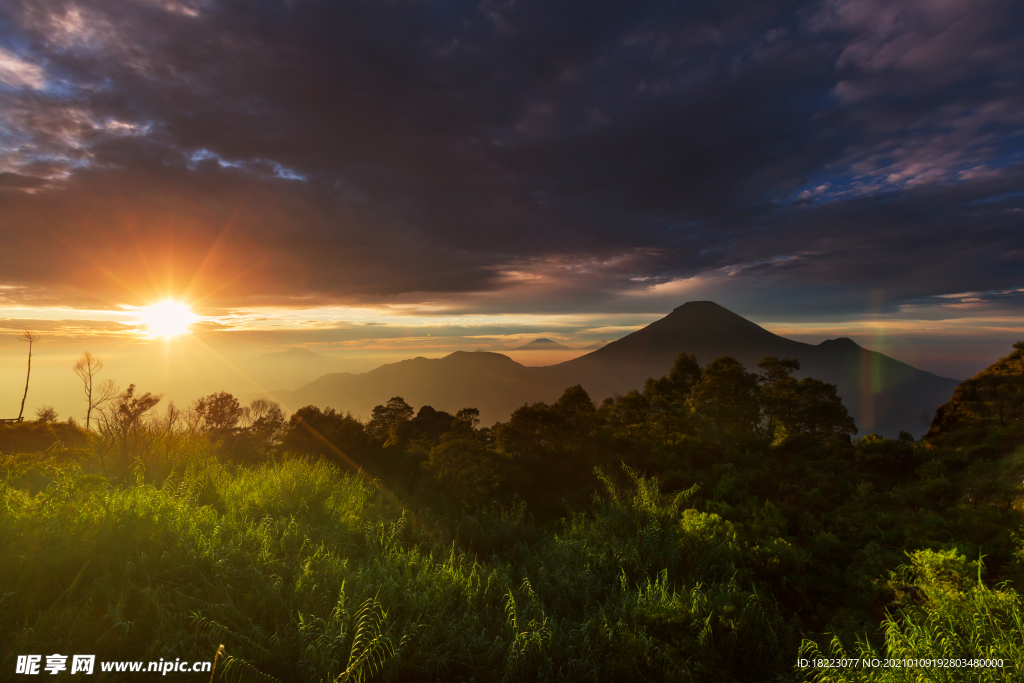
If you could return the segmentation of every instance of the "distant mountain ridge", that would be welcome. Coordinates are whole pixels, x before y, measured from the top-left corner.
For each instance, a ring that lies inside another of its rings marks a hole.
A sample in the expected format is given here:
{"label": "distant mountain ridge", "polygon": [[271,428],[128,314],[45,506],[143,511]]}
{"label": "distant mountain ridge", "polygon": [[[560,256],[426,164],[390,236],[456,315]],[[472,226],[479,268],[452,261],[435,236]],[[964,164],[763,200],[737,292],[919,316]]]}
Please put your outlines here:
{"label": "distant mountain ridge", "polygon": [[547,338],[539,338],[520,346],[510,350],[517,351],[540,350],[576,350]]}
{"label": "distant mountain ridge", "polygon": [[274,396],[291,410],[311,403],[368,416],[373,407],[399,395],[412,405],[430,405],[437,409],[455,411],[464,407],[479,407],[484,424],[506,419],[522,403],[555,400],[566,387],[581,383],[595,401],[641,387],[647,378],[665,375],[681,350],[694,353],[702,366],[720,355],[732,355],[753,372],[764,355],[799,358],[801,365],[800,377],[811,376],[835,385],[862,433],[873,432],[892,437],[905,430],[917,436],[924,433],[937,407],[948,399],[959,382],[932,374],[862,347],[848,338],[835,339],[812,345],[778,336],[710,301],[686,302],[663,318],[638,331],[583,356],[553,366],[526,367],[501,354],[485,352],[456,352],[440,359],[418,358],[382,366],[364,374],[337,373],[326,375],[294,391],[274,392]]}
{"label": "distant mountain ridge", "polygon": [[415,358],[381,366],[367,373],[334,373],[326,375],[296,390],[273,392],[273,396],[290,410],[311,404],[349,412],[368,419],[374,406],[384,403],[393,396],[401,396],[413,406],[431,405],[437,409],[453,412],[465,407],[478,407],[481,411],[481,419],[488,423],[507,418],[510,413],[524,403],[557,398],[560,391],[550,385],[544,368],[526,367],[501,354],[484,351],[458,351],[439,359]]}

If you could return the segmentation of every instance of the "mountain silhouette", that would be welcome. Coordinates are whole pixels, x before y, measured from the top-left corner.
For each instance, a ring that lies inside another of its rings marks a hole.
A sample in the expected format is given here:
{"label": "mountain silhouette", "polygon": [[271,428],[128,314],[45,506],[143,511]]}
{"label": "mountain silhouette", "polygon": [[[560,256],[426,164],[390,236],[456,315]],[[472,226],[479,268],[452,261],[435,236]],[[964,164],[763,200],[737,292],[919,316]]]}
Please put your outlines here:
{"label": "mountain silhouette", "polygon": [[603,347],[610,343],[609,341],[605,340],[600,341],[596,342],[585,347],[583,347],[583,350],[595,350]]}
{"label": "mountain silhouette", "polygon": [[385,365],[363,374],[341,373],[328,374],[294,391],[274,391],[274,397],[290,410],[311,404],[349,412],[368,419],[374,406],[385,402],[392,397],[400,396],[413,406],[427,405],[454,413],[464,407],[478,407],[481,411],[481,419],[488,423],[505,419],[523,403],[554,400],[561,392],[548,384],[547,368],[526,367],[501,354],[482,351],[458,351],[439,359],[416,358]]}
{"label": "mountain silhouette", "polygon": [[291,410],[311,403],[368,416],[373,407],[399,395],[412,405],[426,405],[453,412],[465,407],[479,407],[484,424],[507,419],[510,413],[525,402],[554,401],[566,387],[580,383],[595,401],[642,387],[646,378],[666,375],[680,351],[694,352],[702,366],[720,355],[731,355],[752,371],[757,371],[757,363],[766,355],[799,359],[802,365],[797,377],[811,376],[835,385],[862,433],[874,432],[893,437],[902,431],[923,435],[937,407],[947,401],[959,382],[928,373],[842,338],[813,345],[778,336],[711,301],[688,302],[649,326],[583,356],[553,366],[526,367],[501,354],[484,352],[457,352],[440,359],[418,358],[382,366],[365,374],[338,373],[326,375],[294,391],[275,392],[275,397]]}
{"label": "mountain silhouette", "polygon": [[839,393],[862,433],[873,432],[892,437],[905,430],[916,436],[925,432],[937,407],[948,399],[959,382],[923,371],[879,353],[865,349],[849,338],[831,339],[815,345],[780,337],[711,301],[697,301],[684,304],[665,317],[636,332],[591,353],[552,367],[566,381],[577,378],[593,396],[615,395],[642,386],[647,377],[664,375],[682,349],[694,354],[702,366],[721,355],[730,355],[755,372],[758,362],[766,355],[799,359],[802,365],[797,377],[813,377],[837,386]]}
{"label": "mountain silhouette", "polygon": [[511,350],[517,351],[542,350],[576,350],[547,338],[539,338]]}

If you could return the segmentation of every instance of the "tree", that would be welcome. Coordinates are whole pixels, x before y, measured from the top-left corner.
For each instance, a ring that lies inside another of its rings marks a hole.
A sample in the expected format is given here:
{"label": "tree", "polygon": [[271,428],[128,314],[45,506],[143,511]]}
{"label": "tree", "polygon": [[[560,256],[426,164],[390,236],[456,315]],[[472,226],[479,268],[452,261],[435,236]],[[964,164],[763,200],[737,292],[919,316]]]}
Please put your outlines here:
{"label": "tree", "polygon": [[437,482],[444,491],[464,506],[470,506],[481,501],[495,490],[499,483],[496,458],[479,440],[464,432],[453,432],[444,435],[438,445],[431,449],[429,458],[422,466],[426,473]]}
{"label": "tree", "polygon": [[242,409],[240,422],[245,430],[260,444],[271,447],[276,446],[284,429],[285,423],[284,414],[279,403],[263,397],[252,400],[250,405]]}
{"label": "tree", "polygon": [[[637,432],[646,432],[651,405],[648,398],[654,391],[646,391],[642,394],[636,390],[631,390],[627,394],[614,396],[614,410],[613,415],[618,427],[625,429],[631,439],[638,436]],[[644,389],[652,389],[654,385],[649,385]]]}
{"label": "tree", "polygon": [[694,354],[683,351],[677,357],[670,372],[661,378],[649,378],[645,383],[642,395],[633,396],[638,392],[630,392],[625,396],[616,398],[615,404],[618,414],[618,421],[627,426],[632,436],[634,424],[641,426],[646,434],[665,444],[676,444],[681,436],[693,433],[693,421],[687,403],[695,386],[701,379],[702,371]]}
{"label": "tree", "polygon": [[73,371],[83,382],[83,387],[87,402],[86,425],[86,431],[90,429],[92,411],[116,396],[118,391],[113,381],[108,380],[94,387],[95,376],[103,367],[102,360],[92,355],[88,350],[72,366]]}
{"label": "tree", "polygon": [[764,429],[767,436],[774,437],[778,431],[785,432],[792,429],[793,413],[796,404],[797,380],[792,377],[792,373],[800,370],[800,361],[794,358],[779,358],[772,356],[765,356],[758,366],[762,371],[759,377],[762,409],[764,420]]}
{"label": "tree", "polygon": [[37,422],[45,424],[52,424],[56,422],[58,418],[58,414],[56,410],[53,406],[42,406],[36,409]]}
{"label": "tree", "polygon": [[393,397],[384,405],[378,405],[373,409],[371,419],[366,428],[371,437],[388,445],[396,445],[399,440],[399,431],[402,425],[412,419],[415,410],[400,397]]}
{"label": "tree", "polygon": [[461,430],[471,432],[477,428],[480,422],[480,411],[476,408],[465,408],[458,411],[453,419],[452,428],[453,431]]}
{"label": "tree", "polygon": [[938,408],[928,433],[929,439],[945,435],[951,435],[967,425],[980,425],[988,423],[1001,427],[1024,418],[1024,340],[1013,344],[1013,351],[971,378],[961,382],[948,402]]}
{"label": "tree", "polygon": [[829,384],[813,378],[804,378],[797,383],[795,394],[795,405],[792,416],[792,424],[796,430],[818,436],[825,436],[837,434],[856,434],[858,430],[854,420],[850,415],[838,394],[836,385]]}
{"label": "tree", "polygon": [[111,404],[100,409],[100,432],[112,443],[120,444],[123,457],[127,457],[130,448],[137,450],[141,445],[144,435],[144,418],[160,401],[162,396],[148,393],[135,396],[135,384],[130,384],[128,389],[117,396]]}
{"label": "tree", "polygon": [[525,404],[513,412],[508,421],[496,426],[496,438],[500,451],[516,459],[540,459],[543,452],[548,450],[551,445],[549,438],[557,429],[557,419],[550,406],[542,402],[531,404]]}
{"label": "tree", "polygon": [[395,429],[395,433],[385,440],[390,444],[400,443],[407,446],[410,442],[416,442],[427,451],[434,445],[438,443],[442,435],[455,429],[456,417],[445,411],[438,411],[428,405],[420,406],[415,417],[409,420],[400,422]]}
{"label": "tree", "polygon": [[499,447],[502,451],[517,458],[541,458],[557,452],[559,460],[564,461],[567,452],[579,450],[582,442],[588,437],[597,417],[597,410],[586,391],[579,384],[566,389],[558,400],[550,406],[544,403],[525,404],[512,413],[508,422],[497,426],[497,439]]}
{"label": "tree", "polygon": [[218,392],[196,400],[192,407],[192,421],[196,428],[214,436],[223,438],[233,434],[237,424],[242,417],[243,412],[238,400],[228,392]]}
{"label": "tree", "polygon": [[599,464],[600,449],[596,448],[592,436],[598,423],[598,412],[586,391],[578,385],[568,388],[553,405],[543,403],[525,404],[515,411],[506,423],[496,425],[494,434],[497,447],[523,475],[520,490],[530,499],[544,505],[560,498],[571,487],[581,491],[591,479],[594,466]]}
{"label": "tree", "polygon": [[673,390],[684,400],[689,398],[694,386],[699,382],[702,376],[702,370],[694,354],[683,351],[678,356],[667,377],[671,384]]}
{"label": "tree", "polygon": [[720,443],[727,438],[733,438],[754,433],[759,417],[759,405],[757,391],[757,375],[746,371],[740,362],[729,356],[722,356],[709,363],[703,370],[700,381],[695,384],[687,402],[701,426]]}
{"label": "tree", "polygon": [[22,420],[23,416],[25,402],[27,398],[31,368],[32,349],[34,342],[38,341],[39,336],[27,330],[18,338],[28,343],[29,347],[26,383],[18,418],[19,423]]}
{"label": "tree", "polygon": [[363,425],[349,413],[342,414],[329,407],[323,410],[312,404],[299,409],[288,421],[283,438],[283,448],[293,453],[319,456],[342,462],[352,467],[367,451],[367,436]]}
{"label": "tree", "polygon": [[596,409],[589,395],[582,386],[577,384],[566,389],[558,400],[552,407],[557,414],[574,433],[584,433],[590,425],[596,413]]}

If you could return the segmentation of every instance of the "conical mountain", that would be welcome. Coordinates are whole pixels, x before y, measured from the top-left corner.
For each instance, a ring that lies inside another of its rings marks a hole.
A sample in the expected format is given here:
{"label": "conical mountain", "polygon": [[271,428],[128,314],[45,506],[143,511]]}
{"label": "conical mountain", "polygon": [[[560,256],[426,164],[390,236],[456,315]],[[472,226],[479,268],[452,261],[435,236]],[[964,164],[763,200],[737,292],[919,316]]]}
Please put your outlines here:
{"label": "conical mountain", "polygon": [[924,434],[936,409],[952,394],[958,382],[917,369],[880,353],[864,349],[851,339],[839,338],[813,345],[781,337],[711,301],[696,301],[679,306],[667,316],[603,348],[552,368],[565,383],[576,379],[595,397],[620,394],[642,386],[646,378],[665,374],[681,351],[695,354],[701,366],[722,355],[733,356],[753,372],[764,356],[800,359],[799,377],[813,377],[837,386],[838,392],[862,433],[873,432],[895,437],[902,430],[916,435]]}
{"label": "conical mountain", "polygon": [[575,350],[569,347],[547,338],[539,338],[511,350],[517,351],[542,350]]}
{"label": "conical mountain", "polygon": [[602,374],[612,373],[621,380],[629,379],[629,384],[634,385],[650,376],[659,376],[665,373],[681,351],[694,352],[702,365],[721,355],[733,356],[751,368],[766,355],[784,355],[806,345],[778,336],[713,302],[698,301],[687,303],[674,309],[669,315],[623,338],[582,357],[559,364],[562,368]]}

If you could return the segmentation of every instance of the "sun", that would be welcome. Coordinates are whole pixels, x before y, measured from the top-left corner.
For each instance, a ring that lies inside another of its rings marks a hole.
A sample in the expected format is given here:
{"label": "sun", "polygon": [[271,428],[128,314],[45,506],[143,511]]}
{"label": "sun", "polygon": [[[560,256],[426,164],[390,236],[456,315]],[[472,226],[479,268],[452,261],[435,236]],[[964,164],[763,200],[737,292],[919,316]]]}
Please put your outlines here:
{"label": "sun", "polygon": [[151,337],[160,337],[167,339],[190,332],[189,327],[197,318],[185,304],[171,300],[165,300],[141,309],[141,320],[146,326]]}

